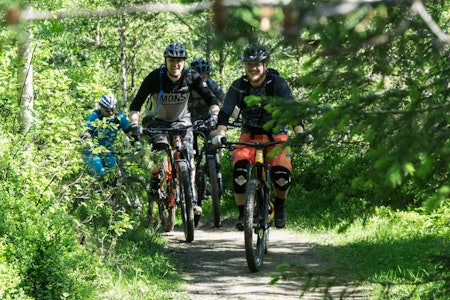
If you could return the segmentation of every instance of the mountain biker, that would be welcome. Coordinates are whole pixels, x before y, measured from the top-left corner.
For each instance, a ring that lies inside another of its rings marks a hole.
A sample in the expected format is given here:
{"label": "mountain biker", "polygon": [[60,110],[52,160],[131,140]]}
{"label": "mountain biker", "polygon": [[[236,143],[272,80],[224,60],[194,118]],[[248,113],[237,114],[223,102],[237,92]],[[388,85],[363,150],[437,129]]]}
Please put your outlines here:
{"label": "mountain biker", "polygon": [[[207,85],[202,79],[197,71],[191,68],[186,68],[187,51],[181,43],[175,42],[168,44],[164,52],[164,64],[150,72],[143,81],[135,97],[130,106],[130,120],[132,124],[138,124],[141,108],[149,96],[142,121],[143,126],[147,128],[161,128],[185,126],[192,125],[191,118],[191,114],[188,109],[188,104],[191,100],[191,91],[196,91],[205,101],[211,114],[211,118],[216,118],[219,111],[219,102]],[[192,181],[194,193],[196,192],[195,185],[195,165],[194,161],[193,136],[192,129],[189,128],[183,138],[184,147],[190,150],[191,154]],[[151,137],[153,150],[160,151],[167,149],[169,142],[164,134],[158,134]],[[159,172],[156,168],[153,172],[153,188],[157,186],[157,176]],[[194,202],[194,210],[195,214],[201,214],[201,208]]]}
{"label": "mountain biker", "polygon": [[116,157],[113,152],[113,148],[119,129],[123,130],[124,133],[133,140],[137,140],[136,130],[136,126],[131,126],[129,121],[125,115],[120,111],[116,111],[117,99],[112,95],[102,94],[98,103],[98,107],[89,115],[85,126],[86,130],[81,136],[83,142],[86,142],[90,146],[83,149],[85,157],[85,161],[90,171],[90,176],[96,176],[100,178],[104,177],[106,171],[114,167],[116,163]]}
{"label": "mountain biker", "polygon": [[[190,64],[191,68],[192,68],[198,72],[203,80],[214,94],[219,101],[220,104],[222,104],[225,98],[225,93],[220,87],[218,83],[210,78],[210,66],[209,62],[202,58],[198,58],[193,60]],[[189,101],[188,108],[191,114],[191,118],[193,122],[197,120],[205,120],[209,118],[210,114],[209,108],[207,104],[203,98],[193,89],[192,94],[193,101]]]}
{"label": "mountain biker", "polygon": [[[263,124],[272,119],[272,115],[264,109],[264,105],[247,106],[243,98],[251,94],[260,97],[273,96],[293,102],[293,96],[290,88],[284,78],[280,77],[277,72],[267,68],[270,55],[266,47],[257,44],[247,46],[244,50],[242,60],[245,66],[246,74],[232,83],[228,91],[223,105],[219,113],[217,129],[213,133],[213,144],[219,147],[226,132],[228,121],[235,107],[239,106],[243,124],[239,141],[244,142],[267,142],[271,140],[287,141],[288,137],[288,127],[283,128],[278,132],[263,129]],[[271,166],[271,177],[274,187],[276,199],[274,203],[275,211],[275,227],[280,228],[285,227],[286,221],[285,202],[291,183],[291,163],[290,154],[281,149],[275,156],[268,159]],[[233,187],[235,198],[239,211],[239,215],[236,229],[243,231],[245,195],[247,176],[247,165],[254,162],[255,148],[240,146],[232,151],[233,176],[234,180]],[[294,127],[295,134],[303,133],[303,122]],[[267,153],[271,152],[269,147]]]}
{"label": "mountain biker", "polygon": [[[220,88],[219,84],[210,78],[210,65],[208,61],[202,58],[197,58],[190,62],[191,68],[195,69],[200,75],[219,101],[221,106],[225,98],[225,92]],[[192,91],[192,95],[193,101],[189,102],[188,106],[191,114],[192,122],[199,120],[205,120],[210,119],[211,123],[209,124],[212,129],[217,125],[217,119],[215,116],[211,118],[208,106],[201,96],[196,91]],[[199,147],[199,137],[201,134],[194,131],[193,141],[193,145],[195,152],[195,160],[198,161],[201,150]],[[199,200],[199,206],[202,200],[206,199],[207,195],[201,187],[197,189]],[[215,154],[218,149],[211,149]]]}

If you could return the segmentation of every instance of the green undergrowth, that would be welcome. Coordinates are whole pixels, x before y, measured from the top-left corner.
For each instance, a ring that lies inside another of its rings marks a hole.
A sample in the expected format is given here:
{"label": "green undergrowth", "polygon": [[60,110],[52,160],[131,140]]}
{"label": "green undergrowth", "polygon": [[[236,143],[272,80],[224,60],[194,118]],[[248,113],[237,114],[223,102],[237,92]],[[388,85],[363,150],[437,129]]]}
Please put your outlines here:
{"label": "green undergrowth", "polygon": [[301,227],[300,222],[291,222],[291,228],[297,231],[301,231],[308,235],[315,245],[333,265],[332,273],[357,285],[360,289],[369,290],[367,298],[374,299],[446,299],[450,291],[450,206],[447,204],[432,213],[426,213],[421,209],[416,209],[405,211],[398,211],[385,207],[376,208],[370,216],[357,216],[343,228],[338,222],[333,228],[323,228]]}
{"label": "green undergrowth", "polygon": [[104,258],[102,266],[97,275],[97,294],[95,299],[127,300],[138,299],[178,299],[182,298],[182,281],[176,270],[176,266],[166,248],[166,241],[158,234],[141,226],[127,232],[118,240],[113,252]]}

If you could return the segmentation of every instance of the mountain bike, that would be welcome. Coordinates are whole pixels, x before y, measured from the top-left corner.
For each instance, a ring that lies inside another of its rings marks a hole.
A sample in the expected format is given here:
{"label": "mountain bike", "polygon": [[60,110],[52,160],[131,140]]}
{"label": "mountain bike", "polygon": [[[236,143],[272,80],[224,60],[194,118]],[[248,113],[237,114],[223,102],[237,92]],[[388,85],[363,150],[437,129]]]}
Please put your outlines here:
{"label": "mountain bike", "polygon": [[274,195],[270,178],[270,166],[266,158],[266,147],[278,145],[284,141],[255,142],[234,142],[223,139],[222,144],[231,151],[237,147],[241,146],[252,147],[256,149],[255,156],[255,162],[247,166],[248,172],[245,206],[244,223],[245,248],[247,264],[249,268],[252,272],[256,272],[262,267],[264,255],[268,252],[269,235],[269,231],[274,215]]}
{"label": "mountain bike", "polygon": [[190,126],[182,126],[174,128],[144,128],[142,133],[150,137],[155,134],[165,134],[170,142],[169,147],[165,149],[166,154],[159,166],[158,183],[158,202],[160,218],[165,227],[165,231],[172,231],[174,224],[176,207],[180,207],[185,238],[186,242],[192,242],[194,239],[194,204],[197,203],[196,194],[194,190],[192,179],[191,155],[188,149],[183,146],[183,135]]}
{"label": "mountain bike", "polygon": [[[196,158],[196,184],[197,188],[199,205],[201,205],[201,201],[209,195],[211,195],[214,224],[215,227],[220,227],[221,223],[220,216],[220,200],[223,193],[223,186],[219,153],[218,149],[213,148],[210,137],[210,133],[212,129],[208,120],[198,120],[194,122],[194,130],[196,134],[202,137],[203,144]],[[195,226],[197,226],[201,215],[195,215]]]}
{"label": "mountain bike", "polygon": [[[262,267],[264,255],[268,252],[269,238],[269,230],[271,226],[274,215],[274,203],[275,197],[270,177],[270,164],[268,163],[267,156],[268,147],[278,145],[284,143],[283,141],[255,142],[228,142],[224,137],[220,143],[231,151],[235,148],[241,146],[252,147],[256,149],[254,163],[247,166],[248,173],[244,217],[244,229],[246,258],[248,267],[252,272],[256,272]],[[314,139],[312,135],[308,134],[302,143],[309,143]]]}

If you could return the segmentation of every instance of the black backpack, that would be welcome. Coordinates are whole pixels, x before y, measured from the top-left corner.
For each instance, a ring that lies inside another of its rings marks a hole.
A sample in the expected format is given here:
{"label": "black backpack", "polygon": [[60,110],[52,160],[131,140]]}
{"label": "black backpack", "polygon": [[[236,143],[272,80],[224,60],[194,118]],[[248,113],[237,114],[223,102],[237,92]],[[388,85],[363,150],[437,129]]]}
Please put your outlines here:
{"label": "black backpack", "polygon": [[[241,109],[246,107],[245,101],[243,101],[246,97],[250,95],[250,84],[246,76],[247,75],[242,75],[240,83],[241,99],[239,100],[238,107]],[[274,96],[273,82],[275,78],[275,77],[279,76],[279,72],[276,70],[272,68],[268,68],[266,72],[266,95],[269,96]]]}
{"label": "black backpack", "polygon": [[[265,111],[264,106],[266,105],[266,101],[262,101],[260,105],[251,107],[247,107],[244,98],[250,95],[250,83],[245,75],[241,77],[239,91],[240,89],[241,95],[239,101],[237,105],[240,109],[239,114],[236,120],[240,122],[241,115],[242,113],[245,117],[242,121],[244,126],[255,132],[263,131],[261,126],[266,122],[271,119],[271,115]],[[274,96],[274,80],[279,76],[279,72],[276,70],[268,67],[266,74],[266,96]]]}

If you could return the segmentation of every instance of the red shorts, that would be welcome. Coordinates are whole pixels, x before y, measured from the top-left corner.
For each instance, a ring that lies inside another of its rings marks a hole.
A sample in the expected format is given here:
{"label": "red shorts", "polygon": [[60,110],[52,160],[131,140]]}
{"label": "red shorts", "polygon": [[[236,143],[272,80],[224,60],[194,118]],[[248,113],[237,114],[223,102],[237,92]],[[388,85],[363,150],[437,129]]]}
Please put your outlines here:
{"label": "red shorts", "polygon": [[[268,161],[271,167],[276,166],[280,166],[284,167],[290,171],[292,169],[290,153],[286,152],[286,149],[282,149],[274,157],[270,150],[280,145],[275,145],[266,148],[266,155],[268,155]],[[231,154],[232,158],[232,162],[233,168],[237,161],[246,160],[253,164],[255,159],[256,148],[239,145],[233,150]],[[265,134],[257,134],[252,138],[250,133],[242,133],[239,139],[240,142],[268,142],[270,141],[269,137]],[[289,135],[285,134],[280,134],[276,135],[273,135],[274,140],[287,141]]]}

